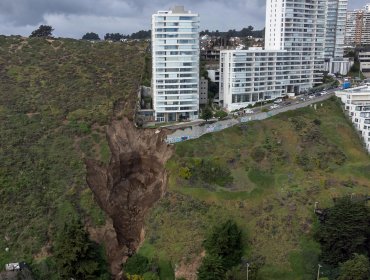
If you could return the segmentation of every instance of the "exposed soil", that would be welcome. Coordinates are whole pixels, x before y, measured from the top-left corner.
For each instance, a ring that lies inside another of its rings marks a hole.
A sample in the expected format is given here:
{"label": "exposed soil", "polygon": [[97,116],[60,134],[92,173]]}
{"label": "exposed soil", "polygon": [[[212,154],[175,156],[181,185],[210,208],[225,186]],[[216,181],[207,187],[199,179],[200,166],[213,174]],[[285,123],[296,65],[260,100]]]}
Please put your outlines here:
{"label": "exposed soil", "polygon": [[105,245],[112,273],[118,280],[122,262],[134,253],[144,238],[144,220],[148,211],[164,194],[167,183],[167,173],[164,166],[167,160],[171,157],[172,149],[165,141],[166,131],[161,131],[138,129],[127,119],[120,121],[114,121],[107,129],[107,138],[112,156],[108,166],[94,160],[86,160],[87,172],[87,183],[93,192],[97,202],[110,218],[105,227],[92,233],[92,237]]}

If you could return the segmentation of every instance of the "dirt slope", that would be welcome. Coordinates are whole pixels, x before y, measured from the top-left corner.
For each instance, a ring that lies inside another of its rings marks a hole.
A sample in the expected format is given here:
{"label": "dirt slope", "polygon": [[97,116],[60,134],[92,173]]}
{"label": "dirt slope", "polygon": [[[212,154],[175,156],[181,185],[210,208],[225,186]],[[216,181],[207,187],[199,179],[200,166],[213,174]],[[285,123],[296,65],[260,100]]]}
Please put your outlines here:
{"label": "dirt slope", "polygon": [[99,205],[111,219],[114,232],[109,224],[106,230],[96,234],[97,239],[103,239],[111,266],[112,273],[117,276],[121,269],[122,260],[136,251],[144,236],[143,231],[144,219],[148,211],[163,195],[167,185],[167,174],[164,165],[171,156],[172,150],[164,141],[166,131],[160,131],[137,129],[128,119],[120,121],[115,120],[107,130],[107,137],[112,155],[110,162],[108,166],[93,160],[86,160],[87,172],[87,182],[94,194]]}

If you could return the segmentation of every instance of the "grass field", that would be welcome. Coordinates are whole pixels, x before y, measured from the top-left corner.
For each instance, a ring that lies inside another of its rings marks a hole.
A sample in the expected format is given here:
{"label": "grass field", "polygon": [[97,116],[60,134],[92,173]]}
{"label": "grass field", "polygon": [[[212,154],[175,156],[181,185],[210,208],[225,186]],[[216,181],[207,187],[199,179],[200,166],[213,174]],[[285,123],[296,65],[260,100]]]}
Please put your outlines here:
{"label": "grass field", "polygon": [[[144,72],[147,43],[143,42],[129,43],[110,43],[106,42],[94,43],[69,39],[50,40],[0,36],[0,201],[1,205],[0,218],[0,267],[4,267],[4,263],[25,260],[30,263],[35,259],[42,260],[49,256],[52,239],[60,224],[72,215],[80,214],[89,225],[96,226],[103,225],[105,218],[104,213],[99,209],[85,181],[84,157],[96,158],[108,162],[110,153],[105,136],[105,126],[109,124],[114,114],[119,117],[124,106],[131,100],[135,101],[137,90]],[[128,115],[132,113],[132,109],[127,109],[121,113]],[[9,248],[9,252],[5,253],[5,248]]]}
{"label": "grass field", "polygon": [[[153,210],[147,222],[147,236],[142,254],[146,253],[144,249],[150,247],[162,261],[171,261],[173,265],[178,267],[184,264],[189,267],[203,251],[202,243],[210,227],[229,218],[234,219],[243,229],[246,246],[245,257],[252,262],[262,264],[259,273],[259,279],[313,279],[316,272],[320,247],[312,240],[312,229],[316,220],[313,212],[315,201],[319,202],[319,207],[332,206],[333,198],[351,194],[368,194],[370,189],[370,159],[364,150],[360,139],[344,115],[338,101],[332,99],[317,106],[317,110],[311,107],[285,113],[266,120],[235,127],[216,133],[205,135],[199,139],[176,144],[176,153],[166,166],[170,174],[168,195]],[[232,179],[225,184],[217,179],[222,174],[231,174]],[[218,166],[209,166],[209,162],[217,162]]]}

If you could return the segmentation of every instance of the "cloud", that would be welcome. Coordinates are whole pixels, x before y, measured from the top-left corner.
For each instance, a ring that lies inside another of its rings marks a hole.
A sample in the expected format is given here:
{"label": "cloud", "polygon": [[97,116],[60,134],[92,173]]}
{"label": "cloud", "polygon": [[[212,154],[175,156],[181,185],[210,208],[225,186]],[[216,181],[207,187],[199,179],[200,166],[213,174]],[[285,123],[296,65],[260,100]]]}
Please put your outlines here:
{"label": "cloud", "polygon": [[[150,15],[158,10],[167,10],[176,4],[170,0],[51,0],[0,0],[0,34],[16,34],[27,35],[41,24],[48,24],[54,27],[56,36],[80,38],[86,32],[96,32],[102,35],[106,33],[117,32],[126,34],[143,29],[150,29]],[[265,12],[265,0],[182,0],[180,4],[191,10],[200,14],[202,29],[219,30],[238,29],[250,25],[260,28],[264,28]],[[349,0],[349,5],[351,9],[363,6],[369,0]]]}
{"label": "cloud", "polygon": [[[143,0],[9,0],[0,0],[0,33],[8,35],[13,34],[27,35],[41,24],[48,24],[54,27],[56,36],[80,38],[86,32],[96,32],[102,35],[108,32],[118,32],[126,34],[143,29],[150,29],[151,14],[157,11],[171,8],[175,4],[169,0],[155,0],[151,1]],[[264,24],[264,1],[258,0],[208,0],[204,1],[194,0],[185,0],[180,4],[200,14],[202,29],[223,30],[238,28],[251,25],[261,28]]]}

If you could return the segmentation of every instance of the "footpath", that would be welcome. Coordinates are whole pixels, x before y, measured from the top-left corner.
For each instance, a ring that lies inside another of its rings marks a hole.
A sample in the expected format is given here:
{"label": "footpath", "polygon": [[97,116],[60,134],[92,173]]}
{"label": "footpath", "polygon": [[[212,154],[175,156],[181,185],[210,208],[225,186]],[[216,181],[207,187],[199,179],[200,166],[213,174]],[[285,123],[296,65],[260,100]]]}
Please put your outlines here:
{"label": "footpath", "polygon": [[167,136],[166,142],[170,144],[181,142],[192,139],[196,139],[208,133],[217,132],[236,125],[253,121],[266,119],[281,113],[306,107],[314,104],[319,103],[328,99],[334,95],[334,92],[326,95],[314,98],[313,99],[297,103],[287,106],[275,109],[268,112],[262,112],[248,115],[233,119],[229,119],[213,122],[199,121],[181,124],[177,126],[172,126],[167,128],[175,131]]}

